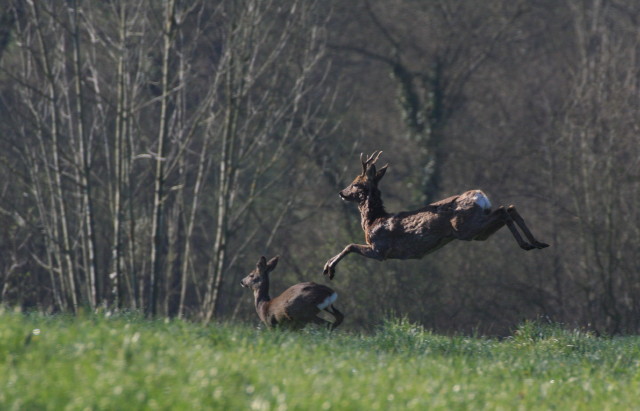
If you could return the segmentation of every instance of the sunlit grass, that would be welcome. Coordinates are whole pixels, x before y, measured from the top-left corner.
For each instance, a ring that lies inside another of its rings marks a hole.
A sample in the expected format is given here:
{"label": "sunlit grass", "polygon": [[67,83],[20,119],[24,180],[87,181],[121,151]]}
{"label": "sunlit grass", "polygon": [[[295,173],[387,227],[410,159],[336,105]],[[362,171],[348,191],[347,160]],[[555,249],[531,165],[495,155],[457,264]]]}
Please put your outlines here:
{"label": "sunlit grass", "polygon": [[636,337],[601,338],[579,331],[567,331],[556,325],[525,323],[510,338],[503,340],[464,336],[450,337],[435,334],[405,320],[386,320],[373,335],[361,335],[312,329],[299,333],[259,330],[246,325],[218,324],[207,326],[176,320],[148,321],[137,315],[100,316],[90,315],[76,317],[2,312],[0,321],[0,410],[162,409],[167,410],[224,409],[290,410],[485,409],[625,409],[637,406],[637,394],[640,390],[640,339]]}

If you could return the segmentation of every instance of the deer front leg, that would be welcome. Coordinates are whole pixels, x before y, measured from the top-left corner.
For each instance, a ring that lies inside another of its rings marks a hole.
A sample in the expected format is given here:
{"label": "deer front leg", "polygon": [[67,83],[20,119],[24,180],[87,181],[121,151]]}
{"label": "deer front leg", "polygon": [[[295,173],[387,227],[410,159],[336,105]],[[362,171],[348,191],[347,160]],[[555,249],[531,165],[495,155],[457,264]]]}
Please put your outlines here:
{"label": "deer front leg", "polygon": [[379,252],[375,250],[369,245],[350,244],[344,248],[342,252],[332,258],[325,263],[323,274],[328,275],[330,280],[334,278],[335,272],[335,267],[338,263],[341,260],[348,254],[353,252],[361,255],[368,258],[372,258],[382,260],[383,256]]}

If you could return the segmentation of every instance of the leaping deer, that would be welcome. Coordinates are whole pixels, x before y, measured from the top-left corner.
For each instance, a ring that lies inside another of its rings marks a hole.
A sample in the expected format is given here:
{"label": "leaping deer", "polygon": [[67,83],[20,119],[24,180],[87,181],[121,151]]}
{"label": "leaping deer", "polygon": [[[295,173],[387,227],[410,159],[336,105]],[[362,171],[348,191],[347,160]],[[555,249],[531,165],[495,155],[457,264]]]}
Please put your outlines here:
{"label": "leaping deer", "polygon": [[[323,273],[333,280],[336,265],[349,253],[356,253],[365,257],[379,260],[392,259],[418,259],[437,250],[453,240],[485,240],[505,225],[509,228],[518,245],[524,250],[541,249],[549,246],[536,240],[513,205],[507,207],[501,206],[492,211],[488,197],[481,190],[473,190],[441,200],[414,211],[408,211],[391,214],[384,209],[378,185],[387,170],[388,164],[376,170],[375,164],[382,151],[376,151],[365,160],[361,153],[362,173],[347,187],[338,193],[343,200],[357,202],[361,217],[361,225],[365,235],[366,245],[349,244],[341,252],[326,262]],[[524,241],[517,229],[516,225],[521,229],[528,241]]]}
{"label": "leaping deer", "polygon": [[[331,331],[343,322],[344,315],[333,306],[338,294],[327,286],[310,282],[306,282],[295,284],[273,299],[269,295],[269,273],[277,266],[278,255],[267,262],[263,255],[258,262],[254,270],[241,280],[241,285],[252,289],[254,293],[255,307],[260,319],[267,327],[284,326],[293,329],[300,329],[309,323],[313,323],[328,326]],[[335,317],[333,323],[318,317],[317,314],[323,310]]]}

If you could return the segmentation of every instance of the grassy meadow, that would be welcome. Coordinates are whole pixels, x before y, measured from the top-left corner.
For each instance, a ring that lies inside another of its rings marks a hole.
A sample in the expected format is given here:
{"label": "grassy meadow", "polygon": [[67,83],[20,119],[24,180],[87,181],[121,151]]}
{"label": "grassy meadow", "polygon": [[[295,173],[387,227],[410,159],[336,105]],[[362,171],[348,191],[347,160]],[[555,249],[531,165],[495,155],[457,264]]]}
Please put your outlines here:
{"label": "grassy meadow", "polygon": [[439,336],[402,319],[385,321],[373,334],[356,334],[338,330],[332,334],[315,328],[298,333],[262,330],[245,324],[216,324],[207,326],[178,320],[150,321],[136,315],[105,316],[101,315],[51,316],[4,311],[0,313],[0,409],[7,410],[310,410],[559,409],[623,410],[640,406],[640,337],[602,338],[578,331],[567,331],[558,326],[531,322],[525,323],[508,339]]}

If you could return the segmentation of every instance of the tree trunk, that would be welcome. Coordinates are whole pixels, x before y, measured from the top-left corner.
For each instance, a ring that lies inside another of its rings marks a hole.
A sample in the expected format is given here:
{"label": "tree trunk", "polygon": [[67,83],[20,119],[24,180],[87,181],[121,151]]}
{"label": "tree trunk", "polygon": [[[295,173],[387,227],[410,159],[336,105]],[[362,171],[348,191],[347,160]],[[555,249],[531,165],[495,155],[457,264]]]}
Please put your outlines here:
{"label": "tree trunk", "polygon": [[96,243],[94,223],[93,202],[91,191],[91,160],[90,155],[91,149],[88,144],[84,126],[85,121],[83,91],[81,80],[82,70],[80,44],[80,34],[78,20],[78,11],[77,1],[73,0],[72,6],[68,9],[72,16],[73,28],[72,32],[73,44],[73,59],[75,71],[74,82],[76,97],[76,120],[79,146],[80,164],[79,169],[82,210],[81,214],[84,219],[83,229],[85,241],[83,247],[88,256],[87,267],[88,286],[89,290],[88,295],[90,305],[94,310],[99,303],[100,295],[97,278]]}
{"label": "tree trunk", "polygon": [[68,226],[67,212],[62,185],[62,171],[59,156],[59,128],[58,109],[57,105],[59,101],[53,72],[53,68],[46,45],[41,26],[42,24],[38,2],[32,2],[31,5],[37,28],[37,33],[43,60],[43,67],[47,81],[48,101],[50,106],[51,116],[51,132],[52,146],[51,153],[53,164],[53,190],[57,206],[58,222],[61,228],[61,238],[58,239],[62,245],[60,253],[58,257],[66,264],[61,266],[62,272],[66,271],[66,275],[68,280],[69,294],[67,297],[70,299],[72,312],[76,312],[78,308],[78,297],[76,284],[75,267],[72,260],[72,254],[71,243]]}
{"label": "tree trunk", "polygon": [[163,203],[164,199],[164,165],[170,113],[169,112],[169,62],[175,26],[175,0],[165,0],[165,15],[163,37],[161,94],[160,121],[157,143],[157,149],[155,175],[153,208],[152,227],[151,270],[149,284],[150,295],[147,309],[147,313],[152,317],[156,315],[160,276],[162,264],[160,260],[164,241]]}

